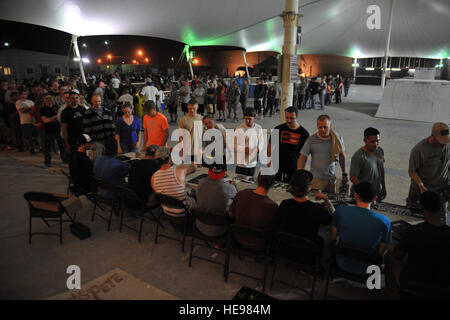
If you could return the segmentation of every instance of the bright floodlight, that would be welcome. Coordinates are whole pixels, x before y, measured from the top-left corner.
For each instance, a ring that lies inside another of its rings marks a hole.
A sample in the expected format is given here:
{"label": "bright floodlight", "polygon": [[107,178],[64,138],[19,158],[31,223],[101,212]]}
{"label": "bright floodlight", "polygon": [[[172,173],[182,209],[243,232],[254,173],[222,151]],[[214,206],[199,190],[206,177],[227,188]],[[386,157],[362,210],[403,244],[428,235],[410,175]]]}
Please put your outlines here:
{"label": "bright floodlight", "polygon": [[146,60],[144,61],[149,62],[149,59],[147,58],[144,59]]}
{"label": "bright floodlight", "polygon": [[111,60],[112,57],[110,53],[109,55],[108,53],[107,58]]}
{"label": "bright floodlight", "polygon": [[87,47],[86,43],[83,43],[82,45],[83,47]]}
{"label": "bright floodlight", "polygon": [[101,61],[103,60],[99,59],[97,61],[99,64],[103,62]]}
{"label": "bright floodlight", "polygon": [[91,62],[90,61],[88,58],[84,57],[83,56],[82,61],[87,64]]}
{"label": "bright floodlight", "polygon": [[106,45],[108,45],[108,42],[106,41],[103,43]]}
{"label": "bright floodlight", "polygon": [[8,47],[9,45],[8,41],[7,43],[6,41],[4,44],[5,47]]}
{"label": "bright floodlight", "polygon": [[138,52],[138,55],[142,56],[141,55],[143,54],[142,50],[138,50],[137,54]]}

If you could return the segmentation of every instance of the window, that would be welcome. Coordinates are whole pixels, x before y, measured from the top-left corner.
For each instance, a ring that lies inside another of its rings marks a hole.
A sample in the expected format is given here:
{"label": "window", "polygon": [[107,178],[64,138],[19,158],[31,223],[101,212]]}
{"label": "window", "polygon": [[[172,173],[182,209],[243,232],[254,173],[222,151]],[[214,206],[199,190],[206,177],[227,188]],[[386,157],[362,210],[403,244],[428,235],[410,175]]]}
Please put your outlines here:
{"label": "window", "polygon": [[11,68],[7,67],[6,69],[6,67],[2,70],[4,70],[4,75],[11,75]]}
{"label": "window", "polygon": [[61,73],[61,69],[58,67],[55,68],[55,73]]}
{"label": "window", "polygon": [[33,73],[33,69],[31,68],[27,68],[27,74],[32,74]]}

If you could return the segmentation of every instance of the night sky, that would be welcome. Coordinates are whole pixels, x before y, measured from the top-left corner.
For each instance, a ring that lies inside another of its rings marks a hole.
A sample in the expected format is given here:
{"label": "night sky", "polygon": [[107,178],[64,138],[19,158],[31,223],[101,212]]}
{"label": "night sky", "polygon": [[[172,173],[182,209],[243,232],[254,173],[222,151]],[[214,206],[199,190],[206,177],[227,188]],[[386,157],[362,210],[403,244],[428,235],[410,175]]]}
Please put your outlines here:
{"label": "night sky", "polygon": [[[111,54],[112,58],[112,63],[131,63],[132,59],[139,59],[137,52],[140,48],[143,52],[141,59],[144,60],[147,56],[152,64],[171,64],[170,58],[174,57],[176,63],[185,45],[175,41],[151,37],[135,36],[95,36],[83,37],[77,38],[81,56],[83,57],[87,56],[91,61],[95,61],[99,58],[105,60],[107,54]],[[1,50],[5,49],[4,45],[5,41],[10,43],[9,49],[22,49],[62,55],[73,55],[73,51],[70,48],[71,35],[67,33],[53,29],[30,24],[0,20],[0,32]],[[104,45],[106,40],[109,45]],[[83,47],[84,42],[87,47]]]}

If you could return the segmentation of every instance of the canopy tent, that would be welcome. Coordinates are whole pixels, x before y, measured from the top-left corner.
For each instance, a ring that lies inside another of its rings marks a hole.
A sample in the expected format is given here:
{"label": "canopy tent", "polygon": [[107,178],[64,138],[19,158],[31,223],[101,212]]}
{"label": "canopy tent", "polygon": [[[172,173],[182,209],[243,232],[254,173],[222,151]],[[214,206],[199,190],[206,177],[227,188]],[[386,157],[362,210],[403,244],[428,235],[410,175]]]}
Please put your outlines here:
{"label": "canopy tent", "polygon": [[[103,35],[137,35],[157,37],[179,41],[192,46],[222,45],[240,47],[248,52],[257,51],[281,51],[283,42],[283,21],[280,15],[285,8],[285,0],[135,0],[131,1],[113,0],[43,0],[30,2],[26,0],[1,0],[0,5],[0,19],[29,23],[52,28],[80,36]],[[299,13],[303,15],[299,22],[302,32],[298,54],[325,54],[346,56],[356,58],[384,56],[385,45],[389,20],[390,0],[299,0]],[[399,56],[433,58],[446,58],[450,56],[450,38],[447,33],[450,28],[450,2],[446,0],[394,0],[392,33],[389,56]],[[366,23],[373,13],[366,11],[372,4],[380,7],[380,29],[369,30]]]}

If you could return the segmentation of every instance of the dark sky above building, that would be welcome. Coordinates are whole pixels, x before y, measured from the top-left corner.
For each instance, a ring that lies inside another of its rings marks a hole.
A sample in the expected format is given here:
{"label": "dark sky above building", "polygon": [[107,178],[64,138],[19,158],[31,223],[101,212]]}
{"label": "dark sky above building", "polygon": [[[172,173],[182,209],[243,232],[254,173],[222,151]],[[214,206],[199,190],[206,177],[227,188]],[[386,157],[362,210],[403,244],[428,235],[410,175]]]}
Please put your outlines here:
{"label": "dark sky above building", "polygon": [[[175,64],[183,50],[184,44],[174,41],[152,37],[132,36],[96,36],[82,37],[78,38],[78,46],[82,57],[88,57],[91,61],[95,61],[100,58],[106,60],[109,53],[112,57],[112,63],[130,63],[135,59],[145,62],[145,58],[149,58],[150,63],[159,64],[172,64],[171,57],[174,57]],[[54,29],[23,23],[0,20],[0,37],[1,45],[0,49],[20,49],[44,52],[48,53],[73,56],[73,50],[71,47],[71,35]],[[9,47],[4,46],[5,41],[9,43]],[[142,55],[137,54],[140,49],[142,51]],[[108,44],[104,44],[106,40]]]}

